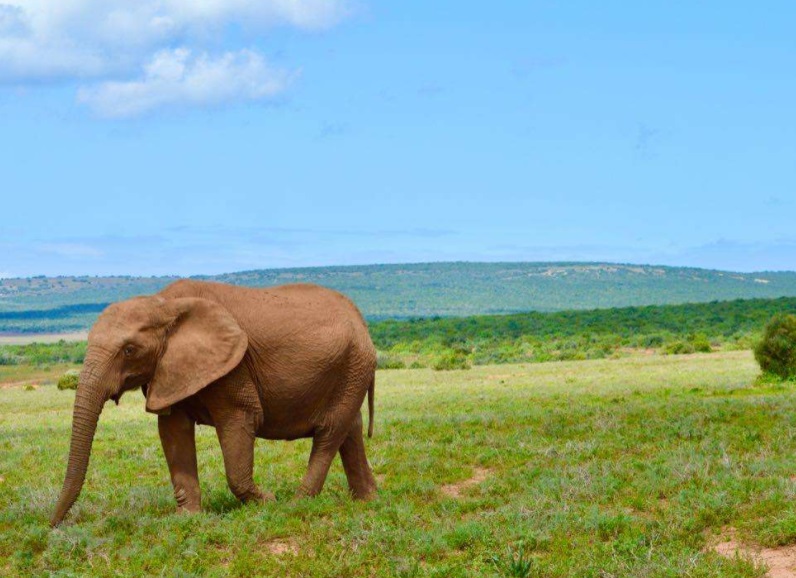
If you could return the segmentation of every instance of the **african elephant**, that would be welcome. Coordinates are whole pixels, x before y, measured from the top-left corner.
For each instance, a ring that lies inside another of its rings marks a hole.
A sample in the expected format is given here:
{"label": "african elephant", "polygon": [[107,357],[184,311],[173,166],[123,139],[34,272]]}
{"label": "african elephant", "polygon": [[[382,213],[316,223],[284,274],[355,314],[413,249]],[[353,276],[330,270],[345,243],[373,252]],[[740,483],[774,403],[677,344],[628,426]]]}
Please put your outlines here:
{"label": "african elephant", "polygon": [[286,440],[311,437],[313,441],[307,470],[297,494],[311,496],[320,492],[335,454],[339,451],[353,497],[367,500],[376,493],[376,483],[365,455],[360,407],[368,394],[369,438],[373,428],[373,400],[376,353],[362,315],[351,301],[335,291],[310,284],[294,284],[264,289],[246,288],[219,283],[179,280],[153,296],[135,298],[107,306],[89,332],[86,356],[75,398],[69,457],[65,481],[50,525],[59,525],[81,491],[99,415],[107,399],[118,402],[123,393],[141,387],[146,398],[146,410],[158,414],[158,428],[179,511],[197,511],[201,508],[194,434],[195,424],[214,426],[218,434],[229,488],[242,501],[273,499],[254,484],[252,476],[255,438]]}

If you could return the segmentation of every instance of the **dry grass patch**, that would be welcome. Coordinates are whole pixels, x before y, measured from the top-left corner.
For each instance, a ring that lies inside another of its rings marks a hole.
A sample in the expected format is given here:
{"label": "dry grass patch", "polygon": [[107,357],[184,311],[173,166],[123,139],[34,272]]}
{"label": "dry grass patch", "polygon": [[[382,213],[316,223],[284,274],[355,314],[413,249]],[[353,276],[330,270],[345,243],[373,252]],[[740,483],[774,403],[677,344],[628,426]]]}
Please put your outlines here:
{"label": "dry grass patch", "polygon": [[271,554],[277,556],[289,555],[296,556],[299,554],[299,547],[297,541],[292,538],[281,538],[267,541],[264,545]]}
{"label": "dry grass patch", "polygon": [[462,497],[462,492],[468,488],[480,484],[488,478],[491,471],[485,468],[474,468],[472,477],[466,480],[457,483],[444,485],[441,488],[442,493],[449,497],[458,499]]}

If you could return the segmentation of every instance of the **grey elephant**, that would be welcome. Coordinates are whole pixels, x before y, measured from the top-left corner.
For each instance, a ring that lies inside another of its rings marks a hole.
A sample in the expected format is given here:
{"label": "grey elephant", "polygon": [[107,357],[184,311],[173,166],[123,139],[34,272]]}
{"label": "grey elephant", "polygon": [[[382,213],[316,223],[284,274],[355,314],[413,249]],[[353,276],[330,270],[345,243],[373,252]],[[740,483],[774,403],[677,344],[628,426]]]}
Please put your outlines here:
{"label": "grey elephant", "polygon": [[373,400],[376,353],[363,318],[351,300],[334,291],[306,283],[259,289],[181,279],[154,296],[135,298],[108,306],[90,330],[85,361],[76,393],[69,458],[64,484],[50,524],[58,525],[76,500],[84,482],[99,415],[109,398],[117,402],[124,392],[142,387],[148,411],[158,414],[158,428],[179,511],[197,511],[201,509],[194,433],[196,424],[216,427],[229,487],[238,499],[261,501],[273,498],[255,485],[252,477],[255,438],[286,440],[313,438],[308,467],[297,494],[311,496],[321,491],[332,460],[339,450],[352,496],[369,500],[376,492],[376,482],[366,458],[360,409],[367,394],[369,402],[369,437],[373,426]]}

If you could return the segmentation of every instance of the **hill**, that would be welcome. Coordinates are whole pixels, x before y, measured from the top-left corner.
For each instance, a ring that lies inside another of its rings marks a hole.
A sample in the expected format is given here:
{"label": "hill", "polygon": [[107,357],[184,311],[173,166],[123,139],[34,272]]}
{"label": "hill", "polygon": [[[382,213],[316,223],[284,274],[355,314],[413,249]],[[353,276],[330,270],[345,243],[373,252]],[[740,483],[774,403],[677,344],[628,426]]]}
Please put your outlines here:
{"label": "hill", "polygon": [[[551,311],[702,302],[743,298],[770,298],[796,295],[796,272],[737,273],[693,268],[597,263],[426,263],[422,264],[382,265],[258,270],[193,278],[214,280],[247,286],[266,286],[298,282],[316,283],[342,291],[351,297],[369,320],[438,316],[460,316],[515,313],[531,311]],[[87,327],[107,303],[137,295],[154,293],[177,277],[35,277],[0,280],[0,332],[52,332],[77,330]]]}

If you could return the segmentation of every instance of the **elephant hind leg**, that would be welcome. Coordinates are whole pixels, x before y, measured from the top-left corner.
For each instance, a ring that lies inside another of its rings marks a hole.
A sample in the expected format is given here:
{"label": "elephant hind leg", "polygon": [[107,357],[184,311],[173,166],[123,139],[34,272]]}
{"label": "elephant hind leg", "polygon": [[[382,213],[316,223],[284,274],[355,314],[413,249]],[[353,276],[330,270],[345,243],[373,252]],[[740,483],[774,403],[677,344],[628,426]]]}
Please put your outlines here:
{"label": "elephant hind leg", "polygon": [[351,493],[355,499],[368,500],[376,496],[376,482],[365,454],[361,415],[358,414],[347,436],[339,450]]}

